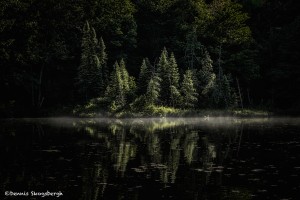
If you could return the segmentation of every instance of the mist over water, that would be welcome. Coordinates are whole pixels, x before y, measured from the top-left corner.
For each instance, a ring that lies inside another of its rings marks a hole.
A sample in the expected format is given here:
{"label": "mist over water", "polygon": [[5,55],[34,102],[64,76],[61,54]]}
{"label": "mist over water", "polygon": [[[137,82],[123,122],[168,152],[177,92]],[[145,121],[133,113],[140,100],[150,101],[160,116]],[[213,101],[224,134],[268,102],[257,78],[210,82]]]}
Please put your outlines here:
{"label": "mist over water", "polygon": [[5,200],[4,191],[61,191],[64,195],[57,199],[82,199],[86,200],[97,199],[244,199],[296,199],[300,194],[300,118],[242,118],[207,117],[205,118],[163,118],[143,119],[79,119],[75,118],[11,119],[0,121],[0,176],[1,194]]}

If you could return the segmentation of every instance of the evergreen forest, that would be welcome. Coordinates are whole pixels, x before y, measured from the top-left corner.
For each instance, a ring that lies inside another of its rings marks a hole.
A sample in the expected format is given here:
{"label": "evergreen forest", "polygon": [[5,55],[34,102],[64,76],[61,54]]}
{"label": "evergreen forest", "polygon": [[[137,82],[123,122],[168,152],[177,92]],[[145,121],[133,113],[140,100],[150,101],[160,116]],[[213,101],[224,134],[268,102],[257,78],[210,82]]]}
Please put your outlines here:
{"label": "evergreen forest", "polygon": [[51,116],[62,115],[93,116],[125,113],[129,116],[133,113],[149,116],[159,114],[185,112],[197,112],[203,110],[258,109],[287,114],[300,114],[299,88],[300,84],[300,2],[295,0],[118,0],[1,0],[0,7],[0,117]]}

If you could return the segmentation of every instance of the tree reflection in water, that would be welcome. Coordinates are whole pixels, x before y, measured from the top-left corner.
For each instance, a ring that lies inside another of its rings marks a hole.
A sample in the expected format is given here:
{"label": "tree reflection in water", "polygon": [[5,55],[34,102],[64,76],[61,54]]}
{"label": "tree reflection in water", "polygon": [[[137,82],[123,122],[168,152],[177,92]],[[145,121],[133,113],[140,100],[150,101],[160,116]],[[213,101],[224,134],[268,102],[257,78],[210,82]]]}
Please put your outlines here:
{"label": "tree reflection in water", "polygon": [[[134,176],[138,177],[140,181],[151,180],[161,183],[166,187],[170,187],[170,184],[175,184],[178,170],[182,165],[180,181],[185,180],[195,180],[195,183],[184,184],[186,188],[190,187],[190,189],[199,190],[199,186],[203,187],[206,185],[222,185],[222,180],[223,162],[229,154],[231,146],[238,139],[242,122],[233,119],[229,125],[220,121],[213,125],[204,120],[196,122],[190,122],[183,119],[168,119],[126,120],[112,120],[100,125],[96,120],[83,120],[73,124],[78,130],[82,129],[94,139],[100,139],[101,143],[105,148],[105,152],[111,152],[109,160],[102,160],[102,162],[109,163],[106,170],[101,168],[101,173],[93,174],[97,165],[93,168],[89,168],[91,177],[86,180],[96,180],[101,179],[103,185],[101,188],[101,196],[105,187],[110,179],[119,180],[115,178],[107,178],[107,173],[104,177],[103,172],[108,172],[113,165],[113,171],[108,176],[125,177],[127,172],[129,177]],[[92,184],[88,181],[83,181],[87,188],[91,188],[87,191],[91,192]],[[98,188],[93,191],[99,193],[99,186],[92,186]],[[98,197],[100,194],[95,194],[90,196]],[[128,166],[131,161],[130,168]]]}
{"label": "tree reflection in water", "polygon": [[[259,180],[260,175],[255,175],[260,169],[253,170],[253,155],[257,154],[258,150],[252,148],[248,153],[249,159],[242,153],[249,148],[250,139],[255,133],[255,138],[262,138],[274,133],[273,125],[266,119],[252,119],[218,118],[207,120],[200,118],[182,119],[178,118],[174,119],[161,118],[159,119],[130,119],[126,120],[102,119],[32,119],[1,122],[0,131],[1,158],[4,162],[0,165],[1,183],[1,191],[47,190],[58,191],[63,191],[66,199],[94,200],[99,199],[160,199],[168,198],[179,199],[250,199],[258,194],[249,186],[240,178],[248,176],[248,180]],[[248,159],[247,166],[243,170],[242,165]]]}

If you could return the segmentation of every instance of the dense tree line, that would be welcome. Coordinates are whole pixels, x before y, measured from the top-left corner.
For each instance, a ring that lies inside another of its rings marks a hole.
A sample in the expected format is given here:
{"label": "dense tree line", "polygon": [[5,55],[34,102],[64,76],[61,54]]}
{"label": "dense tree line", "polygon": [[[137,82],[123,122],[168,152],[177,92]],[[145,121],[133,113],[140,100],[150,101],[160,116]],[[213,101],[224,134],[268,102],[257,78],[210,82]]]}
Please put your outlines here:
{"label": "dense tree line", "polygon": [[[107,67],[106,63],[107,57],[105,50],[105,45],[102,38],[98,41],[95,29],[86,22],[83,29],[81,52],[81,60],[78,68],[77,89],[79,94],[86,97],[86,101],[91,99],[94,104],[98,104],[98,108],[112,112],[124,110],[129,104],[132,110],[143,110],[150,106],[164,106],[168,107],[189,109],[194,108],[229,108],[237,105],[237,101],[236,96],[228,78],[222,71],[221,66],[219,66],[219,74],[217,78],[213,70],[212,61],[209,54],[202,44],[201,48],[203,55],[198,55],[201,59],[200,70],[196,69],[191,66],[184,73],[182,77],[180,76],[179,69],[174,53],[169,54],[166,48],[162,50],[156,66],[151,65],[148,58],[144,58],[140,68],[138,84],[135,83],[135,78],[129,75],[123,58],[120,62],[116,61],[112,68],[109,79],[106,72]],[[201,93],[201,98],[197,99]]]}
{"label": "dense tree line", "polygon": [[96,98],[103,97],[109,108],[115,110],[125,106],[142,104],[144,100],[151,104],[186,108],[197,107],[224,108],[233,106],[242,107],[262,106],[272,108],[299,109],[299,99],[296,94],[299,89],[299,13],[298,15],[299,3],[293,0],[285,1],[278,0],[270,2],[259,0],[213,0],[209,1],[201,0],[119,0],[75,1],[71,0],[61,1],[55,0],[45,1],[10,0],[1,2],[0,9],[0,57],[1,73],[0,80],[1,94],[1,112],[3,116],[17,116],[70,107]]}

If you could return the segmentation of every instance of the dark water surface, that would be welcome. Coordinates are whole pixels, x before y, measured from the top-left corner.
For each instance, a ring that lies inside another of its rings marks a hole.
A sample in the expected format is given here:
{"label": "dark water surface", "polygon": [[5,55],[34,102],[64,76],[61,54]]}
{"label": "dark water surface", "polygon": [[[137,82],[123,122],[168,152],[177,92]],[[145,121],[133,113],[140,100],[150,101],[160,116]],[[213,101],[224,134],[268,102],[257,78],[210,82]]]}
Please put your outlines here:
{"label": "dark water surface", "polygon": [[152,119],[116,120],[52,118],[48,119],[34,119],[0,120],[0,199],[42,199],[36,196],[18,197],[5,196],[5,191],[21,192],[28,191],[44,192],[48,191],[55,192],[61,191],[64,195],[59,198],[54,197],[50,199],[90,200],[103,199],[112,200],[131,199],[129,200],[160,199],[226,199],[230,200],[265,199],[300,199],[300,119],[292,118],[276,118],[244,119],[224,118]]}

